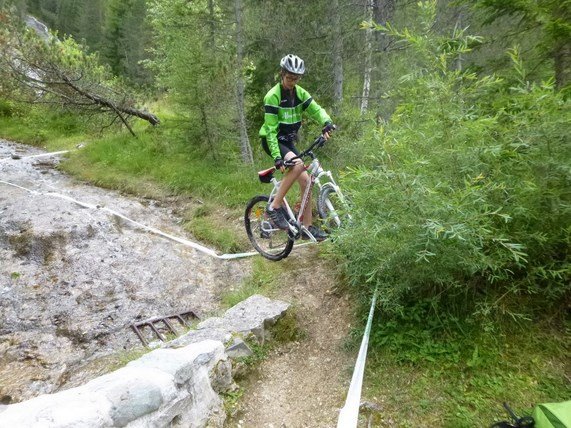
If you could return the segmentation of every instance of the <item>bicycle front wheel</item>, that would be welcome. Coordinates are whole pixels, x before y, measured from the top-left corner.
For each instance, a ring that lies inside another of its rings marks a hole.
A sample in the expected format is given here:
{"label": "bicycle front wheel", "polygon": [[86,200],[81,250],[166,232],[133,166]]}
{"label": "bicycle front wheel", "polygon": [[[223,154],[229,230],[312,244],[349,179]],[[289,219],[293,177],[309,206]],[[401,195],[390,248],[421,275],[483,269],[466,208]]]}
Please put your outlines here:
{"label": "bicycle front wheel", "polygon": [[244,218],[245,226],[248,237],[255,249],[264,257],[273,261],[278,261],[288,256],[292,249],[294,242],[288,231],[276,228],[270,221],[266,213],[266,207],[269,200],[268,196],[262,195],[253,198],[247,205]]}

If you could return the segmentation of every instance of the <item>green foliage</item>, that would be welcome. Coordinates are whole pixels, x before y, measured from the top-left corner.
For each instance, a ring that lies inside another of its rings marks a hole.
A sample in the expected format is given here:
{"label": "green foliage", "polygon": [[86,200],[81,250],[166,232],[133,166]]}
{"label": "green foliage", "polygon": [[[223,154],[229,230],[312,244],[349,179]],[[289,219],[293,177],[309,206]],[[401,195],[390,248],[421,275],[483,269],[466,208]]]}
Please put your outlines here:
{"label": "green foliage", "polygon": [[228,34],[219,30],[225,16],[221,8],[210,9],[207,1],[188,2],[183,0],[150,1],[149,15],[155,38],[154,59],[147,63],[157,74],[159,84],[168,90],[171,99],[177,106],[179,114],[189,125],[189,137],[193,139],[195,144],[202,144],[216,161],[221,154],[220,149],[221,143],[236,136],[236,126],[233,121],[235,106],[233,71],[233,52],[231,48],[231,40]]}
{"label": "green foliage", "polygon": [[238,408],[240,399],[241,399],[244,393],[244,388],[236,388],[238,389],[223,392],[220,394],[223,400],[224,404],[225,411],[228,417],[235,413]]}
{"label": "green foliage", "polygon": [[306,337],[306,332],[301,329],[298,323],[295,310],[291,307],[283,317],[278,320],[271,330],[272,338],[278,343],[286,343],[301,340]]}
{"label": "green foliage", "polygon": [[167,118],[161,128],[149,128],[141,131],[137,140],[126,134],[103,137],[72,156],[64,166],[67,170],[102,186],[118,188],[132,191],[139,194],[145,194],[145,186],[153,184],[173,194],[185,194],[231,207],[242,207],[245,201],[254,194],[263,192],[260,184],[255,181],[255,173],[247,166],[220,163],[214,166],[205,162],[204,149],[192,144]]}
{"label": "green foliage", "polygon": [[9,101],[0,99],[0,117],[11,117],[16,113],[16,109],[14,103]]}
{"label": "green foliage", "polygon": [[229,290],[222,295],[222,302],[226,307],[231,307],[256,294],[271,295],[272,291],[276,285],[275,278],[279,277],[283,269],[280,265],[259,257],[253,259],[252,268],[252,274],[239,285],[237,289]]}
{"label": "green foliage", "polygon": [[101,52],[101,59],[110,66],[114,74],[138,85],[149,85],[151,81],[151,74],[139,63],[149,58],[146,49],[149,45],[151,33],[146,22],[146,0],[117,1],[109,0],[27,0],[27,10],[45,24],[53,31],[66,36],[71,36],[78,41],[82,41],[91,52]]}
{"label": "green foliage", "polygon": [[[569,34],[569,0],[478,0],[470,11],[459,4],[443,0],[398,3],[392,19],[364,25],[376,29],[373,46],[373,73],[369,114],[361,117],[359,107],[367,46],[357,24],[364,19],[363,8],[341,1],[345,105],[335,118],[341,130],[319,155],[324,163],[340,170],[340,184],[352,197],[354,222],[329,247],[362,299],[378,284],[380,292],[381,319],[372,327],[368,392],[383,399],[386,413],[400,426],[479,426],[504,413],[498,404],[507,399],[517,410],[535,402],[568,398],[568,385],[563,378],[569,328],[560,324],[569,296],[570,197],[569,100],[555,88],[564,88]],[[102,57],[122,76],[144,84],[156,73],[160,95],[170,110],[158,130],[139,124],[140,139],[120,134],[87,135],[95,124],[64,109],[23,108],[12,101],[0,101],[0,127],[3,136],[55,149],[72,148],[80,141],[93,141],[62,164],[63,169],[95,183],[144,195],[184,194],[206,201],[189,214],[188,229],[227,253],[242,248],[243,231],[225,225],[239,224],[244,201],[268,189],[256,182],[255,171],[241,166],[235,145],[234,80],[238,72],[246,76],[250,133],[255,136],[262,120],[262,96],[276,80],[278,58],[291,51],[306,59],[309,71],[302,82],[325,108],[332,98],[332,50],[334,33],[323,17],[329,2],[257,1],[244,3],[247,55],[243,71],[234,69],[233,13],[230,2],[191,1],[27,0],[27,8],[56,29],[101,50],[101,55],[90,55],[71,38],[44,44],[28,33],[23,39],[30,60],[47,59],[75,77],[88,76],[92,87],[109,83],[108,95],[123,86],[100,63]],[[279,264],[256,258],[249,278],[222,298],[229,307],[256,293],[274,294],[277,278],[293,268],[288,260]],[[9,61],[0,68],[0,97],[34,95],[34,90],[24,91],[7,78]],[[299,336],[294,317],[286,319],[278,334],[286,340]],[[0,14],[1,53],[11,52],[15,38],[7,44],[6,15]],[[483,26],[486,39],[466,33],[494,20],[495,26]],[[319,131],[310,125],[301,134],[306,142]],[[0,6],[18,3],[20,15],[25,9],[24,0],[0,1]],[[267,350],[255,347],[254,363],[264,357]],[[550,318],[551,326],[532,324],[543,317]],[[140,71],[142,60],[152,73]],[[130,99],[123,90],[120,99]]]}
{"label": "green foliage", "polygon": [[244,236],[238,235],[233,227],[233,219],[240,215],[242,211],[232,211],[228,213],[218,210],[208,209],[205,205],[201,205],[191,213],[184,225],[185,229],[189,231],[193,236],[201,242],[213,245],[216,248],[223,253],[232,253],[246,251],[249,247]]}
{"label": "green foliage", "polygon": [[148,69],[143,67],[141,63],[147,60],[149,56],[147,50],[150,44],[151,32],[146,21],[147,11],[147,0],[106,0],[105,24],[103,28],[103,36],[105,43],[101,50],[106,63],[109,64],[114,75],[123,77],[138,85],[151,83],[151,76]]}
{"label": "green foliage", "polygon": [[[19,102],[27,102],[31,104],[48,104],[61,112],[77,111],[101,123],[107,118],[112,124],[117,122],[130,128],[128,117],[142,117],[137,107],[137,94],[128,90],[120,80],[113,77],[107,68],[100,65],[97,54],[90,54],[71,37],[65,37],[62,41],[53,35],[39,35],[32,29],[25,27],[20,18],[11,11],[1,10],[0,17],[6,24],[0,30],[0,96]],[[151,118],[152,123],[157,123],[156,118]],[[105,113],[98,117],[96,113]]]}
{"label": "green foliage", "polygon": [[0,115],[0,136],[16,141],[43,147],[49,150],[58,150],[74,148],[80,142],[85,139],[85,133],[93,129],[89,121],[85,118],[69,112],[62,112],[56,109],[48,109],[38,106],[24,109],[22,105],[6,101],[5,103],[10,106],[9,115]]}
{"label": "green foliage", "polygon": [[475,9],[482,9],[487,12],[486,23],[491,23],[504,16],[512,16],[517,18],[519,27],[525,30],[538,29],[538,37],[532,40],[541,59],[550,58],[553,65],[553,74],[558,88],[562,89],[571,83],[571,64],[569,54],[571,47],[571,0],[520,0],[516,1],[496,0],[478,0],[472,4]]}
{"label": "green foliage", "polygon": [[[455,56],[467,53],[477,39],[456,31],[450,39],[433,33],[427,20],[424,33],[395,29],[388,25],[382,30],[403,41],[416,51],[417,66],[401,78],[401,84],[392,94],[399,102],[389,124],[382,126],[364,143],[369,157],[365,165],[354,168],[345,185],[350,187],[355,215],[354,226],[339,234],[337,250],[347,260],[346,268],[353,283],[361,287],[379,285],[383,309],[397,313],[416,307],[418,301],[428,300],[435,315],[490,319],[505,316],[517,319],[527,319],[546,310],[555,311],[569,291],[569,209],[570,159],[568,134],[565,125],[568,103],[549,81],[539,84],[525,81],[524,68],[515,50],[511,52],[517,73],[512,81],[503,81],[493,76],[482,76],[453,67]],[[427,18],[432,16],[429,2],[422,2]]]}
{"label": "green foliage", "polygon": [[567,400],[569,392],[568,382],[563,375],[568,352],[568,336],[560,331],[561,325],[554,328],[544,325],[508,328],[492,336],[479,329],[477,325],[466,324],[463,320],[456,320],[457,326],[445,332],[433,327],[440,322],[432,318],[422,317],[421,321],[426,327],[421,334],[415,314],[400,317],[396,323],[386,323],[381,314],[372,329],[372,340],[365,379],[365,399],[372,398],[383,403],[383,413],[394,420],[394,426],[405,427],[427,426],[458,427],[490,426],[494,421],[506,419],[506,415],[501,406],[502,402],[507,401],[518,414],[529,414],[535,403]]}

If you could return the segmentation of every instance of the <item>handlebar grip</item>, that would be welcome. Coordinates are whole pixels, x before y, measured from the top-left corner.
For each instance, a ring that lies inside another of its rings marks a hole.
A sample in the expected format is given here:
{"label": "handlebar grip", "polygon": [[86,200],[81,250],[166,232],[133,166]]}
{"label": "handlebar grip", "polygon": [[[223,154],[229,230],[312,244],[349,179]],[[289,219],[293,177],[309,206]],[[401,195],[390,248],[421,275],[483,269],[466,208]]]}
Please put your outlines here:
{"label": "handlebar grip", "polygon": [[326,125],[325,125],[322,131],[322,134],[328,132],[334,131],[337,128],[335,124],[331,123],[330,123]]}
{"label": "handlebar grip", "polygon": [[290,167],[295,165],[297,163],[293,161],[296,159],[297,159],[297,157],[286,161],[284,159],[284,166],[286,167]]}

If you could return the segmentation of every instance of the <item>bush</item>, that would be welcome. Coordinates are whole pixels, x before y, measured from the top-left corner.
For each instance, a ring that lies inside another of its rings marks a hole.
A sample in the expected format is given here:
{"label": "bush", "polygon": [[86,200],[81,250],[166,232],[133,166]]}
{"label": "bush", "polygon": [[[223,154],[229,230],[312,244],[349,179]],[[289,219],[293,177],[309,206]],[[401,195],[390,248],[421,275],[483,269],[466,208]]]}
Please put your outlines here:
{"label": "bush", "polygon": [[507,315],[516,319],[527,319],[543,311],[555,312],[569,294],[569,236],[571,163],[568,134],[565,123],[568,104],[549,82],[536,84],[525,82],[522,63],[516,50],[510,52],[515,68],[513,82],[450,67],[457,55],[467,53],[478,39],[458,32],[448,39],[429,33],[419,35],[382,27],[384,31],[406,42],[418,52],[417,59],[422,64],[401,79],[401,84],[392,96],[400,101],[389,123],[363,141],[368,164],[353,171],[347,183],[353,196],[355,219],[352,227],[339,233],[337,251],[347,262],[345,266],[354,285],[379,286],[384,312],[402,313],[416,306],[419,300],[429,301],[418,321],[431,314],[439,317],[456,316],[491,320],[492,315]]}
{"label": "bush", "polygon": [[0,99],[0,117],[11,117],[15,115],[16,111],[15,107],[13,103],[9,101]]}

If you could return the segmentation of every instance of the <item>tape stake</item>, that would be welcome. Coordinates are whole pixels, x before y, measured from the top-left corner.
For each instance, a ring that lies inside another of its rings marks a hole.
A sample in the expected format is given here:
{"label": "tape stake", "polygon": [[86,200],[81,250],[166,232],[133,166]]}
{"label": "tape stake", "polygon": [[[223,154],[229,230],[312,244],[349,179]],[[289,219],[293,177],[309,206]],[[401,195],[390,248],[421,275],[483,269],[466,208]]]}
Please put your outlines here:
{"label": "tape stake", "polygon": [[374,292],[367,323],[356,362],[349,389],[344,407],[340,411],[337,428],[353,428],[357,427],[360,404],[363,379],[369,338],[377,297],[378,287]]}

